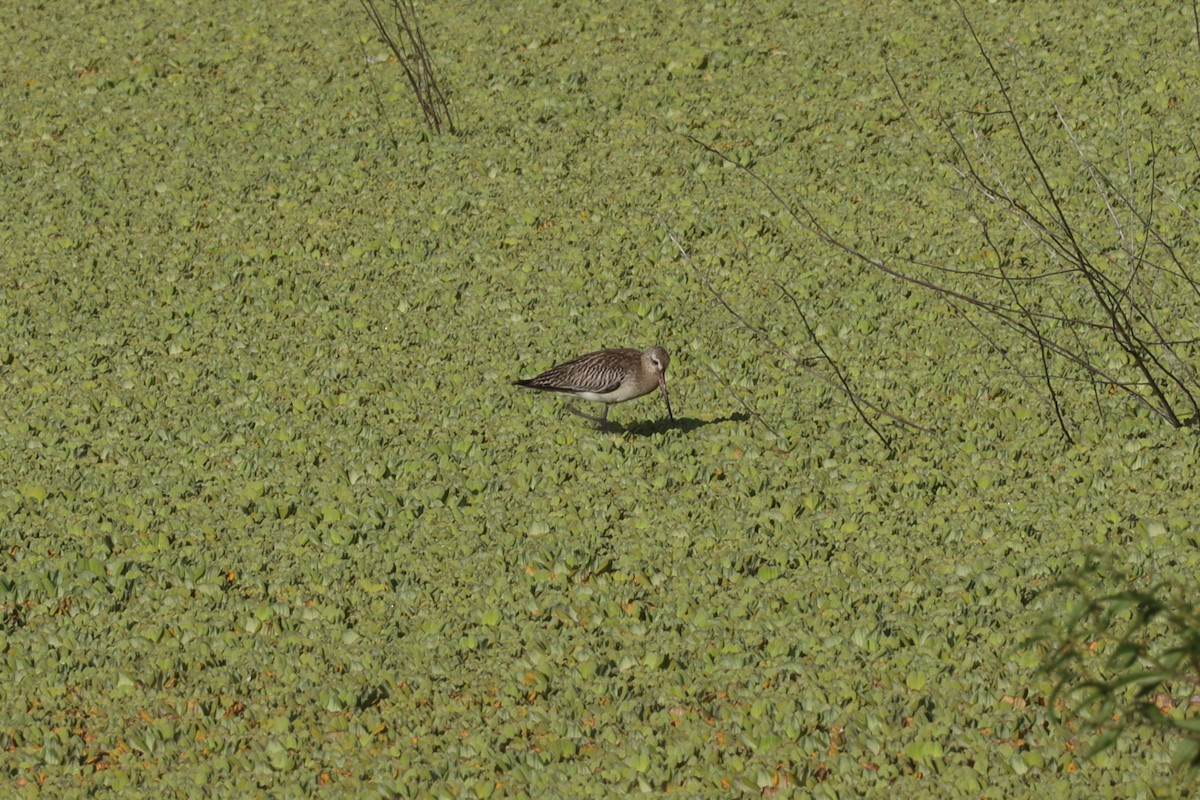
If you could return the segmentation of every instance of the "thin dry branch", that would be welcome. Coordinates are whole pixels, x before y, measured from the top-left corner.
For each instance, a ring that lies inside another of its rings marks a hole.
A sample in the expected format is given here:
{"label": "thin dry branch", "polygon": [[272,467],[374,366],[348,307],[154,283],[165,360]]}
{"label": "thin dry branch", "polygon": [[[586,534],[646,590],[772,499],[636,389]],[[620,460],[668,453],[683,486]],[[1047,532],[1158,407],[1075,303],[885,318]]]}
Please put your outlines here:
{"label": "thin dry branch", "polygon": [[762,425],[775,436],[780,439],[786,438],[775,428],[767,422],[765,418],[751,407],[745,400],[720,374],[712,365],[706,362],[701,362],[708,370],[722,385],[725,389],[741,406],[750,416]]}
{"label": "thin dry branch", "polygon": [[[719,304],[743,327],[769,346],[773,350],[792,362],[806,373],[837,389],[846,395],[861,418],[891,452],[895,451],[890,439],[880,432],[863,410],[863,406],[896,422],[909,430],[932,434],[931,430],[880,407],[853,392],[843,374],[832,359],[820,344],[803,314],[801,316],[806,329],[825,359],[829,362],[837,375],[837,379],[832,379],[772,339],[766,331],[750,322],[745,316],[735,309],[715,287],[706,273],[695,265],[686,249],[663,219],[658,217],[668,237],[679,251],[683,260]],[[795,303],[795,297],[784,292]]]}
{"label": "thin dry branch", "polygon": [[1197,0],[1193,0],[1192,6],[1194,21],[1196,32],[1196,38],[1198,49],[1200,49],[1200,8],[1199,10]]}
{"label": "thin dry branch", "polygon": [[[937,292],[953,304],[961,301],[990,315],[1036,345],[1040,364],[1039,372],[1063,435],[1071,438],[1056,382],[1066,379],[1052,371],[1049,355],[1063,358],[1088,375],[1097,409],[1101,388],[1116,388],[1176,427],[1184,424],[1174,406],[1179,399],[1191,406],[1194,419],[1199,417],[1197,374],[1175,348],[1193,342],[1193,337],[1168,336],[1162,321],[1179,319],[1172,297],[1159,288],[1153,274],[1181,282],[1189,293],[1200,298],[1200,284],[1155,225],[1155,200],[1159,193],[1156,147],[1152,155],[1145,200],[1136,201],[1118,189],[1100,167],[1089,159],[1068,121],[1043,84],[1042,94],[1055,113],[1060,127],[1093,181],[1104,212],[1125,256],[1123,277],[1110,275],[1107,248],[1087,237],[1068,212],[1023,124],[1031,115],[1018,107],[1008,86],[961,3],[956,0],[962,19],[1000,97],[1000,109],[967,112],[972,116],[1001,119],[1016,136],[1024,163],[1035,177],[1032,185],[1021,187],[1027,199],[1022,199],[993,164],[987,148],[989,133],[972,126],[973,147],[969,147],[951,121],[939,115],[937,128],[950,142],[957,160],[943,162],[965,182],[968,207],[973,192],[1011,218],[1047,252],[1059,269],[1040,269],[1035,277],[1010,273],[1001,251],[984,222],[982,236],[999,258],[1000,272],[964,270],[972,276],[1003,283],[1008,303],[960,292],[948,286],[904,278]],[[1118,347],[1140,379],[1121,380],[1089,353],[1083,332],[1089,332]],[[888,63],[886,72],[912,126],[923,136],[930,154],[938,151]],[[1096,312],[1093,318],[1065,311],[1064,294],[1083,300]],[[959,272],[945,266],[921,264],[923,268],[953,277]],[[1128,147],[1126,159],[1131,184],[1135,178]],[[1158,255],[1165,256],[1165,263],[1155,263]],[[1070,342],[1053,339],[1066,334]]]}
{"label": "thin dry branch", "polygon": [[[1092,298],[1111,325],[1112,337],[1142,374],[1155,400],[1158,413],[1175,428],[1182,425],[1160,382],[1163,366],[1154,355],[1138,340],[1130,310],[1123,304],[1110,280],[1099,270],[1094,267],[1075,234],[1075,228],[1070,221],[1027,136],[1005,82],[994,63],[961,3],[955,0],[961,15],[1003,99],[1007,115],[1029,164],[1037,175],[1038,183],[1044,192],[1057,224],[1057,241],[1061,241],[1069,261],[1075,265],[1090,290]],[[1159,375],[1153,373],[1157,367]]]}
{"label": "thin dry branch", "polygon": [[[686,138],[709,153],[739,169],[761,185],[800,226],[831,246],[896,279],[922,288],[946,299],[955,300],[980,309],[1023,336],[1032,339],[1038,334],[1022,320],[1019,311],[895,269],[882,259],[872,257],[826,230],[803,203],[798,203],[799,211],[782,198],[775,187],[750,168],[740,164],[720,151],[685,133]],[[1084,370],[1106,385],[1111,385],[1128,394],[1130,398],[1162,417],[1157,407],[1138,392],[1134,385],[1126,383],[1070,348],[1050,339],[1045,339],[1044,343],[1050,350]]]}
{"label": "thin dry branch", "polygon": [[[687,140],[752,178],[806,231],[833,248],[892,277],[938,295],[969,320],[1025,381],[1027,377],[1008,351],[965,314],[966,308],[980,311],[1036,348],[1038,381],[1045,388],[1033,391],[1048,404],[1067,442],[1077,430],[1065,410],[1066,387],[1078,380],[1090,385],[1092,401],[1102,417],[1101,391],[1120,392],[1176,428],[1185,424],[1178,407],[1191,406],[1191,420],[1200,420],[1200,380],[1178,347],[1196,343],[1200,338],[1174,334],[1180,315],[1175,300],[1181,296],[1200,298],[1200,282],[1157,225],[1156,208],[1159,194],[1171,198],[1159,185],[1158,150],[1153,144],[1146,190],[1123,192],[1088,154],[1044,84],[1041,93],[1095,188],[1102,224],[1110,225],[1124,260],[1113,261],[1108,243],[1095,240],[1052,180],[1026,121],[1034,118],[1021,106],[961,4],[955,3],[999,98],[997,109],[966,112],[971,118],[998,120],[1016,137],[1018,157],[1033,179],[1010,186],[989,148],[992,133],[972,123],[969,136],[963,136],[953,120],[935,114],[936,130],[948,139],[953,156],[941,162],[959,176],[967,205],[981,222],[981,238],[997,256],[996,269],[972,270],[870,253],[827,228],[803,200],[788,201],[751,167],[685,133]],[[1043,250],[1051,264],[1032,275],[1004,255],[1020,244],[1017,237]],[[932,154],[939,152],[886,61],[886,72],[906,114]],[[988,226],[986,209],[975,210],[977,199],[1013,222],[1019,233],[999,243]],[[962,288],[951,282],[961,276],[989,281],[1003,293],[998,297]],[[776,348],[764,332],[740,317],[697,269],[707,288],[742,325]],[[1129,185],[1136,187],[1133,162],[1127,146],[1126,159]],[[1198,46],[1200,42],[1200,0],[1193,0]],[[1187,219],[1198,219],[1185,204],[1173,200]],[[1122,358],[1107,367],[1116,349]],[[1124,267],[1120,275],[1112,268],[1119,263]],[[1194,153],[1200,152],[1189,136]]]}
{"label": "thin dry branch", "polygon": [[419,23],[415,8],[411,0],[386,0],[392,14],[392,20],[386,20],[375,0],[359,0],[379,35],[395,56],[405,75],[427,123],[437,133],[441,133],[444,127],[450,133],[457,133],[448,98],[438,81]]}
{"label": "thin dry branch", "polygon": [[835,361],[827,352],[817,336],[815,331],[809,323],[796,297],[784,287],[782,283],[775,281],[776,285],[784,295],[793,305],[810,339],[819,350],[833,371],[842,391],[853,405],[857,414],[885,445],[890,451],[894,452],[894,448],[889,440],[872,422],[864,411],[857,395],[851,388],[848,380]]}
{"label": "thin dry branch", "polygon": [[[1072,444],[1074,441],[1063,413],[1058,393],[1051,378],[1047,343],[1047,337],[1043,334],[1039,320],[1023,301],[1021,293],[1008,276],[1003,258],[998,258],[998,267],[1014,304],[1021,312],[1028,326],[1033,332],[1033,338],[1037,346],[1040,360],[1041,372],[1054,413],[1064,437]],[[988,225],[985,220],[982,225],[982,235],[993,251],[999,255],[1000,251],[993,242]]]}

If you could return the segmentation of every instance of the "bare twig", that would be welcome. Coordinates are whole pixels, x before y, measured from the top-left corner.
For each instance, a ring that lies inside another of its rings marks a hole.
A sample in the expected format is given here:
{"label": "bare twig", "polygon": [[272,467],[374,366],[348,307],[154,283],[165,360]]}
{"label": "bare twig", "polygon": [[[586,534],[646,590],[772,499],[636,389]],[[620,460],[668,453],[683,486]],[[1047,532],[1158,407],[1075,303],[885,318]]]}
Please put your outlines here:
{"label": "bare twig", "polygon": [[[836,388],[848,397],[859,415],[890,451],[894,453],[894,447],[888,438],[881,433],[865,414],[863,407],[892,420],[911,430],[931,434],[932,431],[905,418],[884,409],[858,395],[851,390],[847,381],[832,359],[817,340],[814,332],[801,311],[803,324],[825,359],[831,364],[837,376],[836,380],[813,368],[806,359],[800,358],[772,339],[766,331],[752,323],[728,302],[724,295],[717,290],[706,273],[695,265],[687,251],[663,219],[659,216],[659,220],[670,239],[679,251],[684,261],[718,303],[743,327],[769,346],[773,350],[792,362],[806,373],[831,386]],[[800,308],[794,297],[784,290],[788,297]]]}
{"label": "bare twig", "polygon": [[1028,308],[1022,300],[1022,296],[1010,278],[1004,265],[1004,258],[999,256],[1000,251],[993,241],[986,220],[982,225],[982,236],[998,257],[998,267],[1015,305],[1020,311],[1033,334],[1032,338],[1037,345],[1042,373],[1050,401],[1060,428],[1068,442],[1073,443],[1073,438],[1064,417],[1058,395],[1051,377],[1048,356],[1047,338],[1043,335],[1038,318]]}
{"label": "bare twig", "polygon": [[[1047,177],[1041,162],[1030,143],[1005,83],[961,3],[955,0],[961,15],[1003,99],[1007,117],[1013,128],[1029,163],[1037,174],[1039,183],[1046,195],[1049,207],[1056,219],[1058,236],[1055,240],[1068,260],[1075,265],[1089,287],[1092,298],[1099,306],[1110,324],[1113,338],[1132,360],[1135,366],[1143,375],[1148,390],[1154,395],[1158,412],[1175,428],[1182,424],[1165,393],[1157,375],[1152,373],[1153,368],[1163,368],[1155,356],[1138,341],[1130,311],[1121,302],[1110,280],[1094,267],[1081,245],[1052,184]],[[1034,219],[1032,212],[1025,210],[1024,215]]]}
{"label": "bare twig", "polygon": [[[785,201],[774,187],[750,168],[738,163],[716,149],[684,133],[686,138],[713,155],[731,164],[764,187],[768,192],[788,213],[797,224],[831,246],[896,279],[922,288],[949,300],[956,300],[987,312],[1004,324],[1027,338],[1033,338],[1037,335],[1022,319],[1019,310],[991,301],[900,271],[881,259],[870,256],[858,248],[835,236],[823,227],[812,212],[803,203],[798,204],[799,211]],[[1047,348],[1086,371],[1105,384],[1114,386],[1161,417],[1163,413],[1137,390],[1138,385],[1122,381],[1108,371],[1066,346],[1047,338],[1043,341]]]}
{"label": "bare twig", "polygon": [[[972,122],[965,136],[955,120],[936,114],[933,129],[947,138],[951,153],[941,162],[961,178],[963,196],[997,265],[976,270],[923,262],[911,257],[877,255],[827,227],[802,199],[788,200],[753,168],[685,133],[686,139],[749,177],[765,190],[801,228],[829,246],[893,278],[940,296],[979,332],[1050,409],[1064,438],[1071,443],[1079,429],[1070,419],[1068,403],[1079,384],[1088,388],[1098,415],[1103,416],[1102,393],[1121,393],[1176,428],[1200,419],[1200,379],[1181,347],[1199,342],[1182,324],[1181,299],[1200,299],[1200,279],[1194,277],[1189,259],[1176,253],[1173,235],[1159,230],[1160,194],[1191,221],[1199,221],[1188,205],[1160,187],[1159,150],[1150,138],[1149,176],[1139,188],[1127,138],[1125,156],[1127,189],[1122,190],[1088,154],[1049,90],[1042,85],[1042,99],[1053,111],[1059,129],[1088,175],[1097,203],[1080,214],[1078,196],[1065,193],[1050,177],[1049,162],[1037,140],[1035,119],[1020,103],[961,3],[955,2],[998,98],[997,108],[966,112]],[[996,124],[1015,135],[1017,154],[1031,180],[1010,180],[988,148]],[[1009,351],[966,312],[980,312],[1030,344],[1037,369],[1023,368]],[[672,234],[673,241],[707,289],[742,326],[792,360],[797,359],[737,312],[695,267]],[[907,116],[935,158],[938,150],[929,131],[922,125],[889,64],[886,72]],[[832,379],[802,362],[803,369],[838,387],[863,412],[839,369]],[[1045,255],[1042,264],[1031,268],[1025,256],[1013,259],[1012,252],[1031,244]],[[1012,225],[1015,233],[995,235],[989,222],[988,208]],[[821,348],[795,297],[785,291],[817,347]],[[1200,0],[1192,1],[1200,46]],[[1092,232],[1089,211],[1098,215],[1102,231]],[[1200,150],[1189,136],[1192,152],[1200,157]],[[1035,375],[1040,388],[1027,383]]]}
{"label": "bare twig", "polygon": [[882,433],[871,421],[864,411],[856,395],[851,388],[847,379],[835,360],[831,358],[820,342],[795,296],[786,289],[781,282],[775,281],[775,284],[785,296],[793,305],[803,324],[810,339],[820,351],[832,369],[843,392],[854,406],[856,412],[863,421],[869,427],[891,452],[896,452],[889,438]]}
{"label": "bare twig", "polygon": [[1192,6],[1198,49],[1200,49],[1200,8],[1199,10],[1197,0],[1193,0]]}
{"label": "bare twig", "polygon": [[384,17],[375,0],[359,0],[380,37],[393,53],[404,72],[428,125],[437,133],[441,133],[444,127],[450,133],[457,133],[448,98],[437,80],[427,45],[421,32],[413,0],[386,0],[393,17],[390,22]]}
{"label": "bare twig", "polygon": [[[373,92],[379,116],[383,121],[386,126],[388,138],[394,148],[398,146],[398,141],[393,130],[390,117],[386,112],[383,101],[382,95],[373,73],[368,68],[367,73]],[[364,64],[368,64],[369,54],[367,53],[366,46],[360,42],[360,48],[363,58]]]}
{"label": "bare twig", "polygon": [[[912,264],[953,277],[966,272],[974,277],[1001,281],[1007,295],[1005,303],[928,282],[923,285],[953,303],[963,302],[990,315],[1036,345],[1042,381],[1064,437],[1072,438],[1057,382],[1069,379],[1055,374],[1049,357],[1063,358],[1090,377],[1092,397],[1099,411],[1100,388],[1117,389],[1174,426],[1185,424],[1175,408],[1180,399],[1191,407],[1192,419],[1200,418],[1197,374],[1176,348],[1193,342],[1194,338],[1168,335],[1163,323],[1180,319],[1176,301],[1179,292],[1161,287],[1158,278],[1176,282],[1191,296],[1200,297],[1200,284],[1155,224],[1155,201],[1160,191],[1157,170],[1157,149],[1153,145],[1145,200],[1136,201],[1120,190],[1086,153],[1070,124],[1043,84],[1042,91],[1068,141],[1091,178],[1103,210],[1125,256],[1123,277],[1108,272],[1107,246],[1088,237],[1064,206],[1024,125],[1030,114],[1018,108],[1008,85],[960,3],[956,2],[964,23],[1000,97],[1000,109],[967,112],[973,117],[1002,120],[1016,136],[1024,162],[1035,177],[1025,201],[1007,184],[986,150],[989,133],[972,126],[974,150],[969,147],[948,118],[938,116],[938,129],[946,135],[958,159],[943,162],[964,181],[974,216],[981,220],[981,236],[998,258],[999,270],[957,270],[942,265]],[[1023,228],[1047,253],[1057,269],[1039,269],[1035,275],[1014,275],[982,212],[975,212],[969,198],[974,191]],[[1099,357],[1088,353],[1097,333],[1100,340],[1118,346],[1138,376],[1136,380],[1118,379],[1124,368],[1102,369]],[[933,154],[938,150],[915,113],[890,65],[884,67],[906,114]],[[1134,181],[1133,159],[1126,145],[1126,162],[1129,183]],[[1068,312],[1065,297],[1072,298],[1071,307],[1081,304],[1085,313]],[[1200,10],[1194,1],[1198,35],[1200,43]],[[1154,263],[1157,255],[1165,256],[1165,263]],[[1196,219],[1177,201],[1186,216]]]}
{"label": "bare twig", "polygon": [[780,439],[786,438],[775,428],[768,423],[765,418],[751,407],[744,399],[719,373],[712,365],[706,362],[701,362],[709,371],[737,401],[748,414],[762,425],[775,436]]}

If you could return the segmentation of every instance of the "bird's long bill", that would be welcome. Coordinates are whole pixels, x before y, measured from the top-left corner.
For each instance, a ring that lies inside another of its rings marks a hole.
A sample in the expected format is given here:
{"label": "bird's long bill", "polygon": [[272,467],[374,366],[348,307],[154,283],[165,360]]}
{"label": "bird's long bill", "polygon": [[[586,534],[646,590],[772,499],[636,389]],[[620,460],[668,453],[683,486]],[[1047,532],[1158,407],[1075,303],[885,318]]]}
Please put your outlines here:
{"label": "bird's long bill", "polygon": [[661,372],[658,376],[658,383],[666,402],[669,417],[673,422],[674,418],[670,403],[669,396],[667,389],[664,375]]}

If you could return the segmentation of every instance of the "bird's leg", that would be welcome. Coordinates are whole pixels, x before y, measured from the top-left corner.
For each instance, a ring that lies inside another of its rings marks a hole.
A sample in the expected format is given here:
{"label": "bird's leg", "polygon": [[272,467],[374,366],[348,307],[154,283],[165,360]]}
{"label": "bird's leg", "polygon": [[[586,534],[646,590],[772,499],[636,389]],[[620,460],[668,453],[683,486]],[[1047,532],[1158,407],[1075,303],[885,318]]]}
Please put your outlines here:
{"label": "bird's leg", "polygon": [[603,431],[608,430],[607,414],[609,409],[609,405],[605,403],[602,416],[597,417],[581,411],[572,405],[567,405],[567,409],[570,413],[593,422],[597,424],[599,430]]}
{"label": "bird's leg", "polygon": [[[575,415],[593,422],[600,423],[604,422],[603,418],[594,416],[581,411],[573,405],[567,405],[566,407],[569,412]],[[607,411],[607,406],[605,406],[605,411]]]}

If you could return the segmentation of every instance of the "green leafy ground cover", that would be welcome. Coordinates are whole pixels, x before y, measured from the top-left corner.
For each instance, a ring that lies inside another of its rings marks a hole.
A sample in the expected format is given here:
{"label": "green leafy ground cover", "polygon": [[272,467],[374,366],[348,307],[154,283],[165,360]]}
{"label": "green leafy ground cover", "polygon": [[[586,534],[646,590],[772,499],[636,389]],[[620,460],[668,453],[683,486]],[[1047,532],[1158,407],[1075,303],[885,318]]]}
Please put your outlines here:
{"label": "green leafy ground cover", "polygon": [[[0,583],[0,775],[13,796],[300,796],[610,797],[641,789],[693,796],[900,797],[1172,797],[1186,790],[1170,767],[1171,740],[1140,727],[1092,762],[1081,759],[1095,733],[1053,721],[1038,649],[1023,643],[1055,601],[1040,593],[1098,549],[1116,554],[1133,578],[1193,580],[1200,562],[1194,511],[1197,442],[1118,398],[1102,397],[1073,447],[1011,369],[943,302],[887,281],[799,232],[753,182],[688,143],[685,132],[734,154],[856,240],[953,263],[979,256],[976,228],[896,100],[883,68],[883,51],[921,109],[971,109],[988,91],[987,75],[952,6],[848,3],[801,12],[786,4],[442,4],[423,11],[426,36],[454,96],[463,136],[427,140],[396,65],[367,65],[379,53],[357,4],[118,3],[95,8],[21,5],[5,24],[0,214],[0,515],[4,557]],[[1155,133],[1166,188],[1192,214],[1197,161],[1184,158],[1197,122],[1196,34],[1188,6],[1096,11],[1091,4],[1024,3],[970,6],[977,27],[1033,98],[1049,92],[1115,164]],[[508,382],[595,347],[657,344],[669,348],[676,426],[655,398],[614,408],[627,433],[603,435]],[[804,330],[771,281],[794,291],[860,392],[934,431],[899,435],[890,455],[843,399],[737,328],[680,262],[657,217],[663,217],[733,304],[806,354]],[[1195,219],[1177,213],[1170,235],[1195,262]],[[1068,150],[1055,163],[1063,187],[1087,181]],[[748,417],[722,380],[779,430],[777,438]]]}

